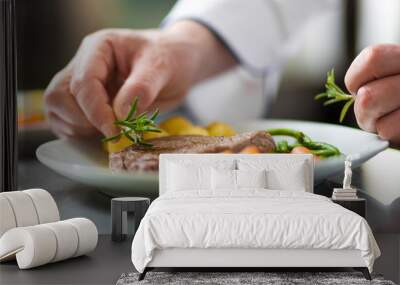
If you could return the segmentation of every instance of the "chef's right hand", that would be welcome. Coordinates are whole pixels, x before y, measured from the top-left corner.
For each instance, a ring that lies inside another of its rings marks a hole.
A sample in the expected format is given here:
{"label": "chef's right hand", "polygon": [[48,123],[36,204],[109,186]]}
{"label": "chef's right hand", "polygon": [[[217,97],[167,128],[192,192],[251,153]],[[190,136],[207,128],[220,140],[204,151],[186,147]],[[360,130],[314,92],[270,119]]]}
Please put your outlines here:
{"label": "chef's right hand", "polygon": [[158,108],[162,110],[174,107],[180,103],[191,86],[201,80],[218,73],[234,65],[235,61],[231,55],[215,37],[202,25],[189,21],[181,21],[164,30],[155,30],[137,31],[121,29],[102,30],[86,37],[82,42],[75,56],[66,67],[54,76],[45,93],[46,110],[51,128],[59,137],[88,136],[101,133],[107,137],[119,133],[114,124],[115,119],[125,117],[129,110],[134,97],[139,97],[138,107],[139,111]]}
{"label": "chef's right hand", "polygon": [[388,44],[382,44],[368,47],[361,52],[352,63],[348,70],[345,78],[345,82],[348,89],[355,97],[355,104],[354,109],[357,121],[360,127],[366,131],[375,132],[381,137],[388,140],[395,146],[400,146],[400,45]]}

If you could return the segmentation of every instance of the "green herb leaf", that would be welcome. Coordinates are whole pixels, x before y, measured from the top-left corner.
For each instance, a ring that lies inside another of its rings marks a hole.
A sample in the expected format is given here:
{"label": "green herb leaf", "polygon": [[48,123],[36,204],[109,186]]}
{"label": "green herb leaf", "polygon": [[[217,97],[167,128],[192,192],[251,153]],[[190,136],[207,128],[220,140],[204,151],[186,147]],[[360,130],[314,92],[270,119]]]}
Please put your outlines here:
{"label": "green herb leaf", "polygon": [[155,121],[153,120],[158,116],[159,112],[159,110],[156,110],[153,114],[150,119],[151,121]]}
{"label": "green herb leaf", "polygon": [[350,107],[354,102],[354,98],[353,97],[350,101],[346,102],[346,103],[343,107],[340,114],[340,117],[339,122],[340,120],[341,124],[344,119],[347,112]]}
{"label": "green herb leaf", "polygon": [[349,109],[354,102],[353,96],[344,92],[335,82],[335,78],[334,69],[331,69],[327,74],[327,78],[325,86],[326,89],[324,93],[317,94],[314,98],[315,100],[328,99],[324,103],[324,107],[335,103],[342,102],[346,102],[343,107],[340,114],[339,121],[342,123]]}
{"label": "green herb leaf", "polygon": [[144,142],[143,135],[144,132],[162,132],[157,126],[154,121],[159,113],[157,109],[149,119],[146,114],[148,113],[144,112],[136,116],[138,101],[137,96],[132,103],[131,108],[127,115],[125,119],[121,120],[117,120],[113,123],[117,126],[121,128],[121,132],[119,134],[109,137],[103,138],[102,141],[106,142],[118,139],[122,136],[125,136],[135,144],[147,147],[151,147],[152,145],[148,143]]}
{"label": "green herb leaf", "polygon": [[102,139],[102,142],[106,142],[118,139],[121,137],[121,134],[119,134],[109,137],[107,137]]}
{"label": "green herb leaf", "polygon": [[134,102],[133,100],[132,106],[125,120],[129,121],[129,120],[133,119],[132,118],[135,114],[137,109],[138,97],[135,97]]}

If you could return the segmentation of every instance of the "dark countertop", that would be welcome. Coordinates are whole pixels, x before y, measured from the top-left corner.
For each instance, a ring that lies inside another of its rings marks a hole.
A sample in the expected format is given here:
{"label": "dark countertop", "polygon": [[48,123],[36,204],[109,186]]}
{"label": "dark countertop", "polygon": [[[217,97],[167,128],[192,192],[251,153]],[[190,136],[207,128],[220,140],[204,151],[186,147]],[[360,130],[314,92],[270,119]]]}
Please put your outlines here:
{"label": "dark countertop", "polygon": [[[110,198],[93,187],[83,185],[61,176],[41,164],[34,158],[19,161],[19,189],[39,187],[48,190],[56,200],[62,219],[67,219],[79,216],[89,218],[96,224],[101,235],[97,249],[87,257],[81,257],[44,266],[30,270],[19,270],[14,261],[0,265],[0,284],[114,284],[122,273],[134,270],[130,257],[130,239],[122,243],[113,243],[107,235],[111,233],[110,214]],[[367,162],[360,168],[355,170],[353,176],[354,185],[362,189],[361,196],[367,199],[367,219],[373,231],[382,252],[382,257],[376,261],[375,271],[396,282],[400,282],[400,155],[400,151],[388,149]],[[315,188],[317,194],[330,195],[334,182],[340,182],[342,177],[331,177],[329,181]]]}

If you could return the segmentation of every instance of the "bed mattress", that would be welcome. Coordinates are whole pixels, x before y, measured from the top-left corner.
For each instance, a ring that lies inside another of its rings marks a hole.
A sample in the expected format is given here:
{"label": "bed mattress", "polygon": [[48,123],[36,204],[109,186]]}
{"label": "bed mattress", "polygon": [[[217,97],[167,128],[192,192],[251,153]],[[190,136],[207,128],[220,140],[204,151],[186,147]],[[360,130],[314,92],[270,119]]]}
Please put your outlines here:
{"label": "bed mattress", "polygon": [[311,193],[295,191],[283,191],[259,189],[248,189],[237,191],[220,191],[216,193],[195,190],[166,193],[155,200],[141,222],[132,244],[132,261],[138,271],[142,272],[153,258],[155,250],[176,248],[207,249],[229,248],[262,249],[308,249],[359,250],[366,266],[372,271],[374,260],[381,254],[368,224],[364,218],[334,203],[325,197]]}

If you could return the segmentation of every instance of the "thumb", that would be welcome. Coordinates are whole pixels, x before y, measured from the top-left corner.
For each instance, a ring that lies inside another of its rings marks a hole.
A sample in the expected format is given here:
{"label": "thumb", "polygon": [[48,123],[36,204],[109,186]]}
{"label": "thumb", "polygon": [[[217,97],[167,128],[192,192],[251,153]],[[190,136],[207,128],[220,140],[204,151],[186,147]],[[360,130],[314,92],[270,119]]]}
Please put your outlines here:
{"label": "thumb", "polygon": [[128,113],[131,107],[133,100],[138,96],[138,111],[143,112],[152,104],[166,84],[169,79],[169,74],[167,70],[163,69],[155,68],[155,63],[143,61],[136,63],[128,77],[118,92],[113,103],[113,108],[116,115],[119,119],[124,118]]}

